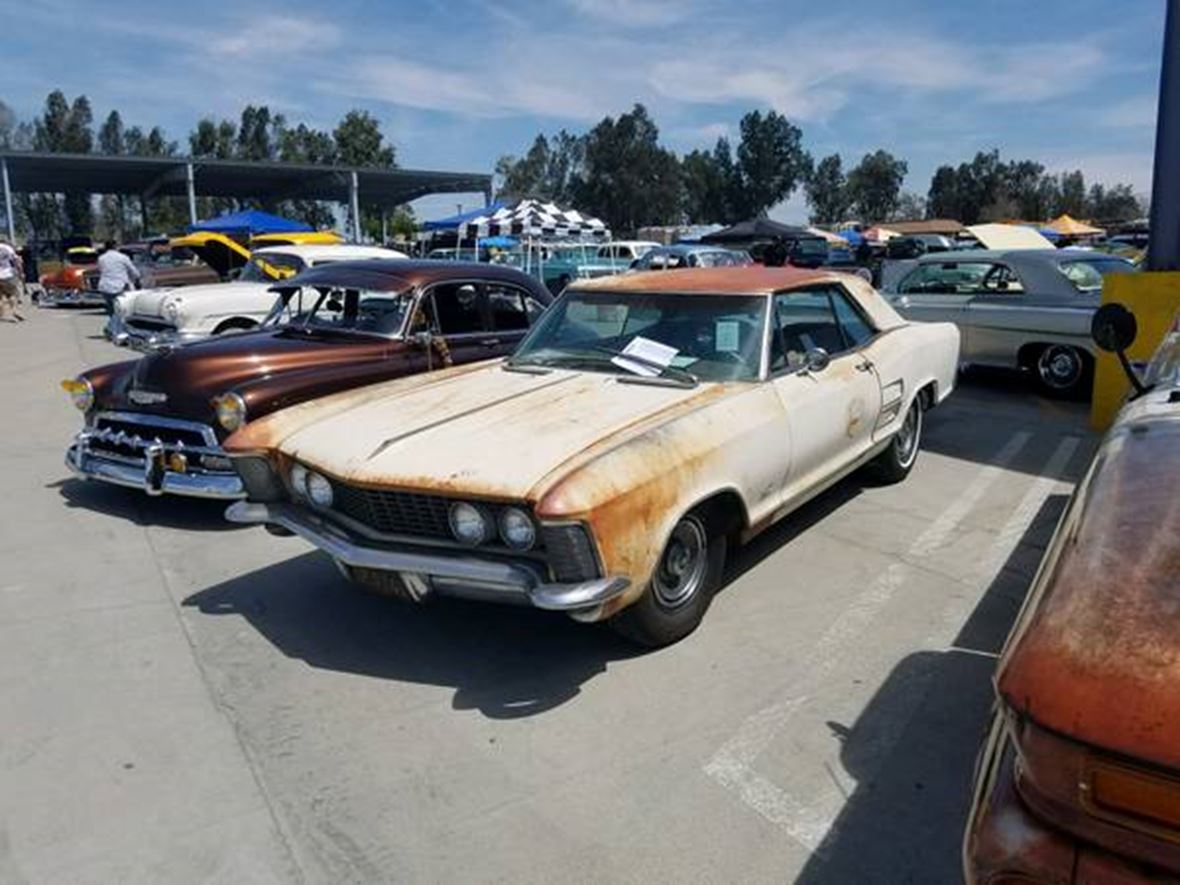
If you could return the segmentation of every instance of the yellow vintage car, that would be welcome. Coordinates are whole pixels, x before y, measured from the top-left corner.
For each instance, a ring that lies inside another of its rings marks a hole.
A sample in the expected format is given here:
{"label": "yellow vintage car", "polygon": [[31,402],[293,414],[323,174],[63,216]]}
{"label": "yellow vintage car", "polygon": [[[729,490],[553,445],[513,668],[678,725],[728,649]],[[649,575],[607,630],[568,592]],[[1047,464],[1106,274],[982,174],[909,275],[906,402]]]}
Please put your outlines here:
{"label": "yellow vintage car", "polygon": [[[171,239],[169,244],[172,249],[184,248],[192,251],[207,264],[214,268],[223,279],[230,277],[234,271],[244,267],[250,260],[255,250],[271,246],[308,245],[333,245],[343,243],[345,238],[333,231],[311,231],[261,234],[251,237],[247,244],[225,234],[214,232],[195,232]],[[279,268],[263,268],[276,280],[290,276]]]}

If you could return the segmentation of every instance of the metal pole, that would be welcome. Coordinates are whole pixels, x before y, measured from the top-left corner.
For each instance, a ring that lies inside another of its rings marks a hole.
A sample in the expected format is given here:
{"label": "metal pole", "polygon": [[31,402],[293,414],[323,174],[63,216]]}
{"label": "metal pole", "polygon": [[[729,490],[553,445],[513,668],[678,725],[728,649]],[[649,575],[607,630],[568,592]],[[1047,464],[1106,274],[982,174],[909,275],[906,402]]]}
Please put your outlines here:
{"label": "metal pole", "polygon": [[1148,259],[1148,269],[1157,271],[1180,270],[1180,107],[1176,107],[1180,100],[1180,0],[1168,0],[1163,45],[1155,151]]}
{"label": "metal pole", "polygon": [[186,164],[186,180],[188,204],[190,220],[190,224],[195,226],[197,222],[197,214],[195,190],[194,169],[192,162]]}
{"label": "metal pole", "polygon": [[361,223],[359,207],[359,181],[357,172],[355,170],[351,172],[350,183],[350,208],[352,220],[353,234],[353,240],[359,244],[361,241]]}
{"label": "metal pole", "polygon": [[388,224],[387,211],[385,207],[382,207],[381,212],[381,220],[382,240],[381,245],[385,245],[389,242],[388,231]]}
{"label": "metal pole", "polygon": [[148,199],[141,194],[140,196],[142,227],[143,228],[142,233],[144,237],[149,236],[149,222]]}
{"label": "metal pole", "polygon": [[0,178],[2,178],[2,182],[6,215],[8,239],[11,244],[15,246],[15,223],[9,177],[7,162],[6,158],[0,157]]}

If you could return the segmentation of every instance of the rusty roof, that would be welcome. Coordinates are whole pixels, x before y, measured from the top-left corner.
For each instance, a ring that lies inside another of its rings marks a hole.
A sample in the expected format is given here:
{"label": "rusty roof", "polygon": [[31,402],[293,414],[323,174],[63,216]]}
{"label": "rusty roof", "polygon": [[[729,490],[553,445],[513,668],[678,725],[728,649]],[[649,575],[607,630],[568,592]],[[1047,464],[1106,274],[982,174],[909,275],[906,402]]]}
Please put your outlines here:
{"label": "rusty roof", "polygon": [[734,267],[699,268],[636,272],[575,282],[570,287],[581,290],[628,293],[664,292],[690,294],[741,295],[768,294],[817,282],[840,281],[848,277],[825,270],[816,270],[793,267],[768,267],[756,264]]}

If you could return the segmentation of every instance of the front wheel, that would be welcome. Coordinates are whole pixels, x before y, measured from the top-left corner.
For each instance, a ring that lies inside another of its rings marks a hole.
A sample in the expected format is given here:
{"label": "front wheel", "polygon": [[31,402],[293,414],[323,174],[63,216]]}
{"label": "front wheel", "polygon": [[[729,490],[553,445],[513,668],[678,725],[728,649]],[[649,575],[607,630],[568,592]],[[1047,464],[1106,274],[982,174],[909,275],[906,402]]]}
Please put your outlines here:
{"label": "front wheel", "polygon": [[1038,386],[1043,393],[1057,397],[1072,397],[1080,395],[1088,382],[1089,374],[1089,366],[1088,357],[1079,349],[1070,345],[1054,344],[1043,348],[1037,356],[1034,366],[1035,378]]}
{"label": "front wheel", "polygon": [[610,620],[610,626],[629,640],[646,647],[660,647],[674,643],[691,633],[701,622],[721,581],[725,558],[727,540],[724,534],[712,531],[701,514],[693,513],[685,516],[675,525],[649,584],[637,602]]}
{"label": "front wheel", "polygon": [[900,427],[886,448],[869,463],[870,470],[875,477],[884,483],[896,483],[905,479],[916,461],[920,447],[923,418],[923,410],[920,394],[913,399]]}

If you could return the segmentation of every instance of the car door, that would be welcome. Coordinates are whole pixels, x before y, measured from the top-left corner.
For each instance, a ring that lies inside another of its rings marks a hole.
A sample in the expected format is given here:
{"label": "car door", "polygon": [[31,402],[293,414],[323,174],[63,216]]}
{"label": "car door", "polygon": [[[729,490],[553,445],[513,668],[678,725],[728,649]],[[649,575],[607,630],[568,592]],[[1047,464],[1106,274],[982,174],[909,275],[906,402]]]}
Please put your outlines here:
{"label": "car door", "polygon": [[1037,325],[1035,311],[1030,309],[1030,296],[1018,275],[1007,263],[995,262],[980,280],[978,290],[967,306],[967,320],[962,338],[963,361],[975,364],[1014,368],[1018,366],[1018,354],[1022,346],[1032,340],[1039,340],[1034,333]]}
{"label": "car door", "polygon": [[900,280],[896,288],[897,295],[892,299],[895,307],[908,319],[924,322],[954,322],[961,325],[966,319],[966,308],[971,298],[978,290],[978,282],[990,267],[990,263],[947,261],[921,262]]}
{"label": "car door", "polygon": [[545,307],[525,290],[509,283],[489,282],[484,287],[492,334],[482,342],[486,349],[487,358],[505,356],[513,352]]}
{"label": "car door", "polygon": [[416,342],[413,362],[417,371],[440,368],[446,365],[458,365],[495,357],[499,340],[491,327],[483,285],[477,281],[436,283],[422,294],[410,327],[410,339]]}
{"label": "car door", "polygon": [[[878,376],[862,349],[865,337],[842,324],[836,312],[859,314],[839,285],[829,285],[777,294],[773,297],[770,358],[771,380],[785,410],[790,439],[790,457],[783,485],[783,503],[789,503],[809,495],[850,466],[871,448],[873,431],[881,410],[882,393]],[[807,356],[821,350],[831,359],[824,368],[811,368]],[[871,332],[862,316],[860,321]]]}

